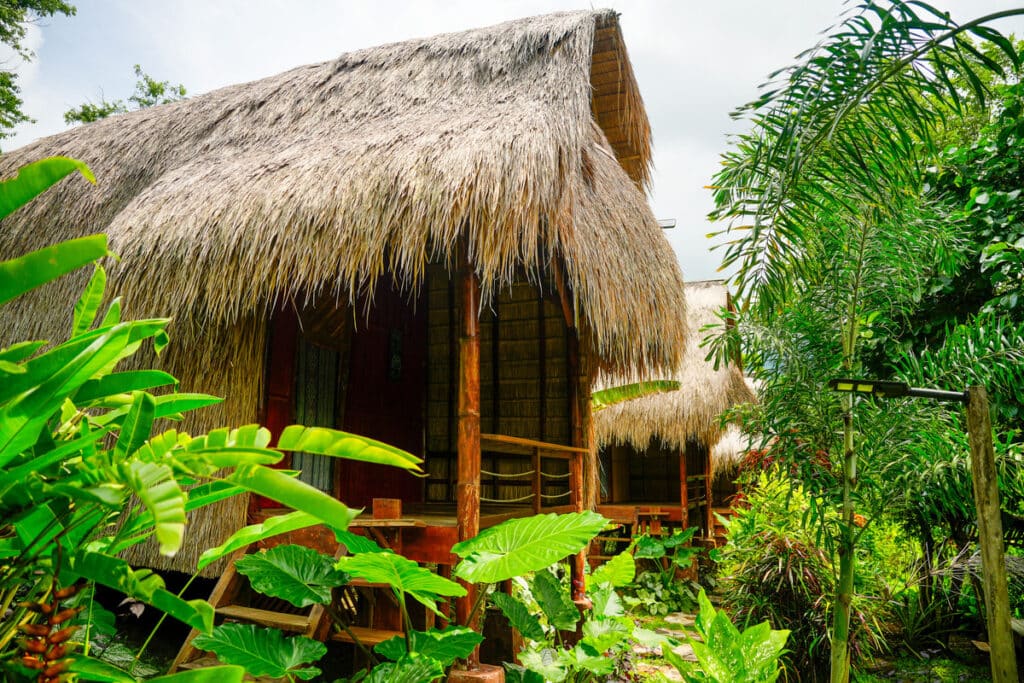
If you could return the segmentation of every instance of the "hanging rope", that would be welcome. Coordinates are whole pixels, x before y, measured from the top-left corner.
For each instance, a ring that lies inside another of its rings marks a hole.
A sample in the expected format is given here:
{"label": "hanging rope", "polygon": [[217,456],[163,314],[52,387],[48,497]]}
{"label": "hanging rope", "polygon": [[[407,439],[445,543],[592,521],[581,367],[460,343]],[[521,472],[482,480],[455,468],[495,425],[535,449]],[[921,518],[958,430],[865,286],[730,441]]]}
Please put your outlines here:
{"label": "hanging rope", "polygon": [[522,478],[528,476],[532,476],[536,470],[531,470],[518,473],[499,473],[481,470],[481,474],[500,479],[509,479]]}
{"label": "hanging rope", "polygon": [[480,499],[482,502],[493,503],[516,503],[523,502],[534,499],[534,494],[530,494],[519,498],[511,499],[498,499],[488,498],[481,496]]}

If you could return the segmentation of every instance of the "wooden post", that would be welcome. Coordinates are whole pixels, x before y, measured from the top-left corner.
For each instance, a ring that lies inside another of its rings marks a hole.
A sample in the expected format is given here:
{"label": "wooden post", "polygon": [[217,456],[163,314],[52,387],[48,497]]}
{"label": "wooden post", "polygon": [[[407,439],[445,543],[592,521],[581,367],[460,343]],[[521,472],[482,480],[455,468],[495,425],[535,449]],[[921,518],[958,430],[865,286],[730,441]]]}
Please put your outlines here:
{"label": "wooden post", "polygon": [[689,514],[688,516],[689,502],[686,460],[686,453],[685,448],[680,450],[679,457],[680,482],[681,522],[682,531],[689,527]]}
{"label": "wooden post", "polygon": [[1011,627],[1000,507],[987,394],[983,386],[972,386],[968,388],[967,420],[971,457],[972,476],[982,563],[983,587],[990,652],[991,669],[995,683],[1016,683],[1018,679]]}
{"label": "wooden post", "polygon": [[715,544],[714,523],[713,506],[712,508],[713,488],[711,454],[711,448],[704,448],[704,475],[705,501],[706,505],[705,512],[705,522],[707,526],[707,533],[713,544]]}
{"label": "wooden post", "polygon": [[[578,328],[569,327],[567,340],[568,382],[570,405],[572,447],[585,447],[585,435],[584,414],[581,407],[585,399],[589,406],[589,394],[582,396],[581,391],[584,385],[581,370]],[[570,498],[575,511],[582,511],[588,503],[586,487],[586,465],[581,454],[574,454],[570,460]],[[586,607],[585,582],[586,549],[571,558],[570,571],[571,598],[582,611]]]}
{"label": "wooden post", "polygon": [[[457,441],[457,520],[459,541],[464,541],[479,534],[481,452],[480,427],[480,351],[478,318],[479,312],[480,282],[468,258],[468,246],[464,241],[459,250],[459,289],[461,312],[461,332],[459,343],[458,434]],[[456,600],[456,615],[459,625],[468,625],[470,614],[475,598],[475,586],[463,582],[467,595]],[[467,659],[467,667],[474,670],[479,664],[479,651],[475,650]]]}

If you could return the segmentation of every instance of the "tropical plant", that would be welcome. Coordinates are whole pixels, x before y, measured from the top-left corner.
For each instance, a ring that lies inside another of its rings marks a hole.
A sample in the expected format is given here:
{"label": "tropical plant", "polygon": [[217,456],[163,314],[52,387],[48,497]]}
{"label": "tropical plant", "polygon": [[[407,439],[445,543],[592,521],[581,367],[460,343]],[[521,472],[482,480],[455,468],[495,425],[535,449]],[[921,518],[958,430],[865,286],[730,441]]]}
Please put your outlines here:
{"label": "tropical plant", "polygon": [[[814,48],[802,54],[798,64],[777,72],[760,98],[736,112],[754,123],[752,131],[739,137],[724,157],[724,168],[715,177],[716,218],[730,221],[722,267],[738,269],[734,282],[741,309],[768,327],[796,301],[815,291],[826,298],[818,310],[836,311],[833,338],[839,340],[842,362],[836,370],[845,374],[859,371],[859,348],[871,338],[872,299],[888,302],[895,313],[919,296],[914,280],[921,281],[920,258],[922,247],[935,246],[935,212],[922,195],[924,171],[935,160],[942,122],[960,113],[966,92],[983,103],[989,94],[980,73],[1001,72],[1003,66],[969,41],[972,34],[993,43],[1015,68],[1021,62],[1011,42],[988,25],[997,18],[1024,13],[1024,9],[1007,10],[958,25],[947,15],[921,2],[862,2]],[[850,669],[849,631],[853,597],[857,531],[855,521],[858,457],[851,395],[844,400],[842,442],[820,451],[841,453],[841,518],[834,531],[839,568],[832,633],[832,681],[847,681]],[[827,377],[813,378],[819,387]],[[945,267],[940,258],[932,267]]]}
{"label": "tropical plant", "polygon": [[[439,677],[458,660],[467,658],[483,639],[475,630],[462,626],[416,630],[407,608],[409,599],[440,615],[438,601],[466,595],[464,587],[351,532],[336,532],[349,554],[337,560],[311,549],[285,545],[245,556],[236,562],[238,572],[248,577],[253,590],[285,600],[300,609],[318,603],[330,614],[334,627],[345,632],[367,657],[368,668],[351,680],[428,682]],[[544,515],[504,522],[453,548],[463,559],[454,572],[466,581],[493,584],[536,571],[533,586],[551,626],[547,631],[525,605],[513,597],[496,592],[491,598],[527,637],[558,638],[557,629],[574,630],[580,612],[547,567],[582,549],[607,522],[595,513],[574,513],[566,515]],[[250,672],[280,677],[309,679],[321,673],[313,664],[325,653],[314,640],[298,636],[287,638],[280,631],[225,623],[193,641],[196,647],[215,652],[220,660],[243,666]],[[344,586],[353,578],[390,588],[403,616],[404,633],[374,646],[372,651],[362,644],[332,597],[333,590]],[[221,546],[205,553],[201,561],[209,563],[253,542],[312,520],[298,512],[240,530]],[[472,613],[476,614],[489,592],[483,589]],[[604,572],[610,582],[623,574],[610,569]],[[581,661],[599,666],[585,657]],[[607,599],[600,604],[616,604]]]}
{"label": "tropical plant", "polygon": [[696,606],[697,591],[701,588],[696,582],[680,578],[679,573],[691,568],[694,558],[702,551],[689,544],[698,527],[692,527],[685,530],[678,530],[668,536],[654,536],[646,533],[638,537],[630,547],[636,560],[642,562],[643,571],[634,579],[623,599],[633,610],[642,610],[651,615],[664,615]]}
{"label": "tropical plant", "polygon": [[[332,430],[295,426],[285,429],[272,449],[270,432],[255,425],[193,437],[173,429],[151,434],[156,419],[179,419],[182,413],[220,401],[212,396],[175,392],[177,380],[166,372],[116,369],[146,342],[159,352],[167,342],[166,319],[122,321],[120,300],[115,299],[102,311],[106,272],[98,265],[76,305],[69,340],[49,346],[41,341],[23,341],[0,351],[0,644],[0,666],[8,678],[55,680],[66,670],[110,680],[134,680],[131,676],[97,660],[76,654],[72,664],[74,617],[89,606],[80,597],[92,583],[102,584],[155,607],[204,633],[213,627],[213,608],[203,600],[186,601],[165,589],[162,578],[146,569],[135,569],[117,555],[130,546],[154,537],[162,553],[173,554],[184,542],[186,512],[246,491],[270,497],[342,532],[357,512],[272,466],[283,458],[282,450],[297,450],[381,462],[417,470],[419,459],[386,445]],[[0,263],[0,304],[106,255],[106,238],[97,235],[67,242]],[[29,165],[0,186],[0,219],[48,187],[76,170],[93,180],[82,163],[59,157]],[[241,680],[242,670],[235,666],[181,675],[180,680]]]}
{"label": "tropical plant", "polygon": [[789,633],[787,630],[773,630],[766,621],[739,631],[723,610],[716,610],[702,589],[698,597],[699,609],[694,626],[701,640],[687,639],[697,659],[696,665],[683,659],[668,647],[663,647],[663,655],[668,662],[675,666],[685,681],[693,683],[770,683],[777,680],[782,670],[779,660],[783,653]]}
{"label": "tropical plant", "polygon": [[[633,647],[638,643],[655,649],[668,641],[665,637],[637,626],[634,620],[626,614],[618,591],[633,583],[636,569],[632,554],[627,550],[594,570],[587,582],[587,607],[583,611],[572,601],[568,588],[548,566],[515,577],[516,594],[492,592],[489,599],[524,637],[525,646],[518,656],[519,664],[506,663],[506,679],[513,682],[538,683],[545,681],[603,681],[628,671]],[[564,633],[576,633],[572,638],[565,638]],[[589,534],[594,536],[600,529]]]}
{"label": "tropical plant", "polygon": [[591,392],[591,404],[594,411],[598,411],[624,401],[645,396],[656,393],[661,393],[680,389],[680,382],[671,380],[651,380],[636,383],[617,386]]}

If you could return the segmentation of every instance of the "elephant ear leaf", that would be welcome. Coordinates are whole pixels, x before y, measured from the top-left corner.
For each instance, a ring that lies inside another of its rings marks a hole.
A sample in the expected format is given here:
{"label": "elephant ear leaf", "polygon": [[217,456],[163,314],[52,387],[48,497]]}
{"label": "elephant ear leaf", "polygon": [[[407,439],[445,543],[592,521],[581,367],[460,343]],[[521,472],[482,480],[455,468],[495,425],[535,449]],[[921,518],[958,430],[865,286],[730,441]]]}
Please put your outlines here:
{"label": "elephant ear leaf", "polygon": [[369,676],[363,679],[363,683],[421,683],[438,679],[444,675],[444,668],[438,660],[413,653],[404,656],[396,662],[387,662],[374,667]]}
{"label": "elephant ear leaf", "polygon": [[[415,654],[436,660],[446,667],[454,663],[457,659],[466,658],[484,638],[470,628],[458,626],[450,626],[443,630],[433,629],[426,631],[409,631],[411,651]],[[393,661],[400,661],[408,652],[405,639],[399,635],[377,645],[373,650],[378,654]]]}
{"label": "elephant ear leaf", "polygon": [[618,588],[626,586],[634,581],[636,569],[635,558],[627,551],[613,557],[605,563],[593,570],[589,580],[588,584],[596,586],[607,584]]}
{"label": "elephant ear leaf", "polygon": [[543,569],[535,574],[531,587],[534,596],[551,625],[560,630],[565,631],[574,630],[580,617],[579,610],[570,598],[568,591],[564,589],[558,579],[548,569]]}
{"label": "elephant ear leaf", "polygon": [[236,561],[235,566],[238,572],[248,577],[253,588],[263,594],[283,599],[297,607],[302,608],[315,604],[327,604],[331,602],[332,589],[348,582],[347,574],[334,568],[334,559],[313,549],[295,545],[280,545],[265,551],[244,556]]}
{"label": "elephant ear leaf", "polygon": [[496,591],[490,598],[508,620],[512,627],[519,631],[523,637],[536,642],[544,642],[545,634],[543,627],[538,619],[523,602],[510,595]]}
{"label": "elephant ear leaf", "polygon": [[463,559],[455,569],[456,576],[472,583],[496,583],[542,569],[582,550],[607,524],[607,520],[597,513],[586,511],[561,515],[550,514],[510,520],[485,530],[475,537],[459,543],[452,547],[452,552]]}
{"label": "elephant ear leaf", "polygon": [[429,609],[439,614],[436,603],[440,596],[451,597],[463,597],[466,593],[465,589],[457,583],[440,576],[410,560],[390,552],[374,552],[339,558],[337,567],[352,576],[373,583],[388,584],[397,595],[409,595]]}
{"label": "elephant ear leaf", "polygon": [[226,623],[215,628],[212,633],[199,635],[193,641],[194,646],[202,650],[214,652],[220,661],[241,666],[252,676],[267,676],[271,678],[293,677],[309,680],[321,674],[320,668],[305,665],[318,660],[326,653],[326,645],[303,635],[286,638],[280,630],[264,628],[251,624]]}

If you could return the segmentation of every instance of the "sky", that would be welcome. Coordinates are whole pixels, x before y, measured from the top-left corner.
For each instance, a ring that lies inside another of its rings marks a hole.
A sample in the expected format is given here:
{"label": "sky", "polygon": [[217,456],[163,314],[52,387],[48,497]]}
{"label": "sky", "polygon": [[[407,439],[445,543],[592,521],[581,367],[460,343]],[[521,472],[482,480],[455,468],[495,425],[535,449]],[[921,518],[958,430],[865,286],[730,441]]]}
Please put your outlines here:
{"label": "sky", "polygon": [[[27,44],[37,53],[33,63],[18,66],[25,112],[37,122],[20,126],[12,139],[3,141],[3,149],[10,150],[64,129],[63,111],[87,101],[127,99],[134,87],[133,64],[139,64],[153,78],[184,84],[190,95],[279,73],[296,66],[330,60],[347,51],[408,39],[484,26],[516,18],[563,10],[610,7],[621,13],[620,23],[653,129],[654,170],[650,201],[658,219],[674,219],[677,227],[666,231],[687,281],[719,278],[720,252],[711,251],[707,233],[719,229],[705,218],[713,203],[707,187],[731,135],[742,131],[742,125],[729,118],[729,112],[754,98],[769,72],[791,64],[798,53],[814,45],[845,9],[842,0],[608,0],[594,4],[561,0],[75,0],[77,15],[47,19],[31,26]],[[1024,4],[1007,0],[932,0],[959,22]],[[1006,32],[1024,36],[1024,20],[1012,19],[996,25]],[[17,61],[0,57],[8,68]]]}

